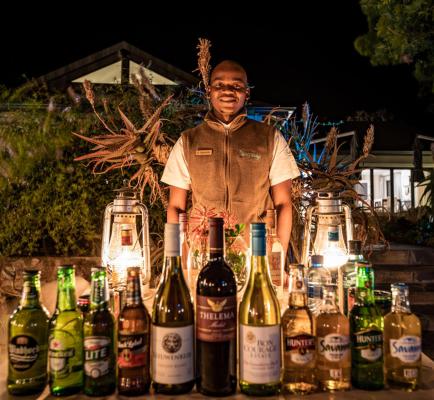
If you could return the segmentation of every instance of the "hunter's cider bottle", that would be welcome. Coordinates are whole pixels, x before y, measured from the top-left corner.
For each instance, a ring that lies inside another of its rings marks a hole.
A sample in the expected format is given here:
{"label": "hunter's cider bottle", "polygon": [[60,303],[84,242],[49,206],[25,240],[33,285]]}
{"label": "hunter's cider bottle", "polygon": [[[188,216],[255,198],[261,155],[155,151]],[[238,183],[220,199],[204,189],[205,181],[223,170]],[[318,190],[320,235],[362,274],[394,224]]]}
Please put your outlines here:
{"label": "hunter's cider bottle", "polygon": [[316,325],[315,329],[317,357],[316,364],[317,377],[322,390],[331,391],[350,389],[351,383],[351,356],[349,330],[349,322],[347,317],[340,313],[336,300],[336,293],[337,289],[335,285],[326,285],[323,289],[323,304],[320,310],[320,313],[316,320]]}
{"label": "hunter's cider bottle", "polygon": [[74,266],[70,265],[58,266],[57,275],[57,286],[58,284],[56,309],[50,321],[49,340],[49,354],[48,358],[49,370],[49,381],[51,394],[57,396],[71,395],[81,391],[83,384],[83,322],[81,314],[76,308],[75,279],[75,271]]}
{"label": "hunter's cider bottle", "polygon": [[280,307],[270,276],[269,267],[266,251],[266,228],[264,223],[252,223],[250,232],[252,253],[250,274],[246,290],[240,305],[239,316],[239,336],[240,340],[239,347],[240,385],[241,392],[250,395],[261,396],[277,394],[280,390],[281,376],[281,340]]}
{"label": "hunter's cider bottle", "polygon": [[350,313],[350,328],[352,355],[352,385],[357,388],[369,390],[378,390],[384,388],[383,357],[383,318],[381,313],[375,303],[374,294],[374,276],[372,268],[370,264],[357,264],[356,292],[356,302]]}
{"label": "hunter's cider bottle", "polygon": [[307,304],[307,296],[303,264],[296,267],[290,270],[289,295],[288,307],[282,317],[284,366],[284,370],[282,386],[283,392],[297,394],[307,394],[313,392],[318,388],[315,372],[315,341],[312,314]]}
{"label": "hunter's cider bottle", "polygon": [[11,395],[29,395],[41,392],[45,387],[47,380],[47,351],[48,329],[49,318],[47,310],[40,304],[40,272],[35,270],[24,271],[24,280],[21,300],[18,307],[11,316],[9,320],[8,331],[8,351],[9,365],[7,382],[8,390]]}
{"label": "hunter's cider bottle", "polygon": [[392,296],[392,311],[384,317],[384,351],[386,375],[386,380],[389,386],[396,388],[402,388],[410,391],[416,389],[420,380],[421,358],[421,326],[419,318],[410,311],[408,295],[408,285],[401,283],[391,284]]}
{"label": "hunter's cider bottle", "polygon": [[89,396],[104,396],[112,394],[116,388],[116,365],[115,342],[115,323],[114,318],[109,308],[109,291],[105,267],[96,267],[92,268],[90,310],[86,315],[84,322],[84,393]]}

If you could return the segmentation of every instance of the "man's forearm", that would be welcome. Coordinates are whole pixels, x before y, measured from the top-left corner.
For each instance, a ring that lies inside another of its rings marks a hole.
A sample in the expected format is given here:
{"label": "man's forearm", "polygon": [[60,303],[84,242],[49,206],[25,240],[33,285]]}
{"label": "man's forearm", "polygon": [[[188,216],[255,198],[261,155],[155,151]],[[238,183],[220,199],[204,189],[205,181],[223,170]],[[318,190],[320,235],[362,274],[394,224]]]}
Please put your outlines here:
{"label": "man's forearm", "polygon": [[290,202],[286,204],[279,205],[276,207],[277,213],[277,234],[280,240],[284,250],[285,254],[287,253],[292,227],[292,206]]}
{"label": "man's forearm", "polygon": [[178,223],[179,221],[179,213],[183,212],[183,210],[181,210],[174,206],[170,206],[170,204],[167,209],[167,222],[170,223]]}
{"label": "man's forearm", "polygon": [[187,203],[187,190],[173,186],[170,186],[169,203],[167,209],[167,223],[179,223],[179,213],[185,212]]}

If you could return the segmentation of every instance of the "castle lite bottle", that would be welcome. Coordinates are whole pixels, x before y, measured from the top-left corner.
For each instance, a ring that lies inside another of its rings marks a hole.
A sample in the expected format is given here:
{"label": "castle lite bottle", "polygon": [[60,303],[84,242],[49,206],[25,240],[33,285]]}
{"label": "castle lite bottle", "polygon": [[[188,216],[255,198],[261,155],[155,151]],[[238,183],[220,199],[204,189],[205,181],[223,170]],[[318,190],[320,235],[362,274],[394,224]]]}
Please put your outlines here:
{"label": "castle lite bottle", "polygon": [[122,310],[118,320],[118,394],[128,396],[137,396],[142,395],[148,392],[150,385],[150,317],[143,303],[141,295],[140,267],[129,267],[127,271],[127,294],[126,303]]}
{"label": "castle lite bottle", "polygon": [[384,317],[384,351],[386,375],[386,380],[390,387],[401,388],[411,391],[417,389],[420,380],[421,358],[421,326],[419,318],[410,311],[408,295],[408,285],[401,283],[391,285],[392,295],[392,311]]}
{"label": "castle lite bottle", "polygon": [[9,320],[8,329],[8,352],[9,364],[7,382],[8,391],[12,395],[29,395],[41,392],[45,387],[47,380],[47,351],[48,329],[49,318],[47,310],[40,304],[40,272],[35,270],[28,270],[23,273],[24,280],[21,300],[18,308],[14,311]]}
{"label": "castle lite bottle", "polygon": [[379,309],[375,304],[374,293],[374,276],[372,268],[370,264],[357,264],[356,292],[356,302],[350,313],[350,330],[352,354],[352,384],[357,388],[369,390],[378,390],[384,388],[383,359],[383,318]]}
{"label": "castle lite bottle", "polygon": [[290,270],[289,293],[289,298],[288,307],[285,311],[282,317],[284,369],[282,388],[285,393],[302,394],[307,394],[316,390],[318,385],[315,374],[315,340],[312,315],[307,304],[307,299],[303,265],[298,265],[297,267]]}
{"label": "castle lite bottle", "polygon": [[165,250],[165,263],[163,273],[163,279],[160,284],[154,301],[152,319],[152,343],[151,347],[152,363],[152,373],[153,387],[157,393],[172,394],[182,394],[191,391],[195,383],[194,356],[194,311],[191,296],[183,274],[180,251],[180,225],[166,223],[165,228],[164,246]]}
{"label": "castle lite bottle", "polygon": [[233,394],[236,389],[236,353],[237,349],[236,342],[237,308],[236,298],[237,292],[237,285],[234,273],[224,260],[223,247],[224,241],[223,218],[209,218],[209,262],[199,273],[197,284],[196,317],[196,350],[197,388],[200,393],[213,396],[221,396]]}
{"label": "castle lite bottle", "polygon": [[323,304],[319,315],[316,320],[315,329],[317,357],[316,364],[316,372],[321,388],[328,391],[345,390],[350,389],[351,383],[351,356],[349,330],[349,322],[346,316],[340,313],[336,300],[336,285],[326,285],[323,289]]}
{"label": "castle lite bottle", "polygon": [[114,333],[115,323],[114,318],[109,309],[109,291],[105,267],[94,267],[91,273],[91,289],[90,310],[86,315],[83,328],[84,334],[84,393],[89,396],[104,396],[112,394],[116,390],[115,343],[115,337]]}
{"label": "castle lite bottle", "polygon": [[50,321],[49,338],[49,381],[51,394],[57,396],[71,395],[77,393],[82,389],[83,383],[83,323],[81,314],[76,308],[75,279],[75,271],[74,266],[68,265],[58,266],[57,275],[57,286],[58,284],[56,309]]}
{"label": "castle lite bottle", "polygon": [[250,232],[252,253],[250,274],[247,286],[240,305],[239,316],[239,341],[240,388],[243,393],[250,395],[261,396],[277,394],[280,389],[281,371],[281,340],[280,307],[270,276],[269,267],[266,251],[266,228],[264,223],[252,223]]}

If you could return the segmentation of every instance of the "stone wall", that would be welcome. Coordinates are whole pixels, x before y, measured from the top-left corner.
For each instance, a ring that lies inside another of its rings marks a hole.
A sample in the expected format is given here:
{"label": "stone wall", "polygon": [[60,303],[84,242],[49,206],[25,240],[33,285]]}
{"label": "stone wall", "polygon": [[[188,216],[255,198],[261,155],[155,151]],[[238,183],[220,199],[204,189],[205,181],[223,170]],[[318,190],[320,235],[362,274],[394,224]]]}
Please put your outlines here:
{"label": "stone wall", "polygon": [[18,304],[22,289],[23,281],[23,270],[28,269],[36,269],[41,270],[42,292],[42,301],[51,314],[55,306],[56,296],[57,292],[56,287],[56,274],[57,266],[62,265],[72,264],[76,266],[76,273],[77,295],[88,289],[88,282],[90,279],[90,272],[92,267],[100,264],[100,257],[18,257],[16,258],[0,258],[0,345],[5,344],[7,340],[7,329],[9,316],[14,311]]}
{"label": "stone wall", "polygon": [[44,283],[56,280],[56,272],[57,266],[62,265],[72,264],[76,266],[76,275],[84,278],[89,281],[90,279],[90,273],[92,266],[100,265],[100,257],[23,257],[19,258],[0,258],[0,296],[20,296],[22,287],[23,279],[22,271],[26,269],[36,269],[41,270],[41,281]]}

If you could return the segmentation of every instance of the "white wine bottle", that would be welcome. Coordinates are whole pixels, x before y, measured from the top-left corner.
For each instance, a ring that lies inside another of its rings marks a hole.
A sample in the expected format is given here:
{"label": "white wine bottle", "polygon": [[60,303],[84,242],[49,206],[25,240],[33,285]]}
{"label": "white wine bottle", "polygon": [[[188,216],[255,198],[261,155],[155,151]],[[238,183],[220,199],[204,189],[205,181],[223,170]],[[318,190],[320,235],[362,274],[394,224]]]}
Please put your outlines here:
{"label": "white wine bottle", "polygon": [[281,379],[281,339],[280,306],[270,278],[269,268],[266,252],[265,223],[251,223],[251,241],[252,255],[250,277],[240,307],[239,315],[240,339],[239,353],[240,373],[240,388],[243,393],[256,396],[276,395],[279,391]]}
{"label": "white wine bottle", "polygon": [[165,257],[164,276],[160,283],[154,303],[152,317],[151,345],[152,361],[152,377],[154,390],[158,393],[169,394],[183,394],[191,391],[195,383],[194,358],[194,311],[191,296],[183,274],[181,263],[179,225],[166,223],[165,228]]}

